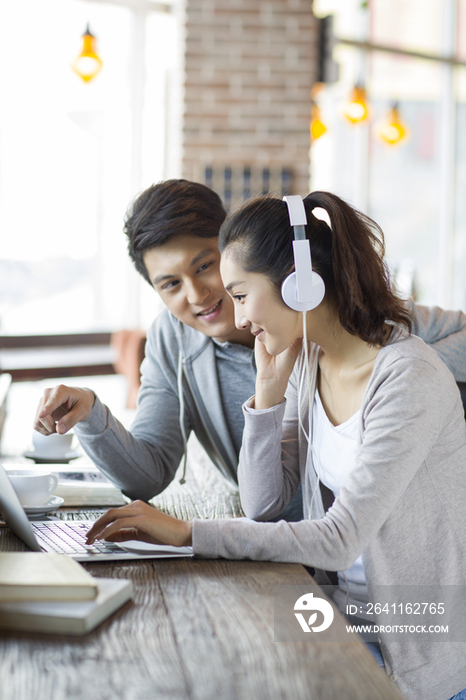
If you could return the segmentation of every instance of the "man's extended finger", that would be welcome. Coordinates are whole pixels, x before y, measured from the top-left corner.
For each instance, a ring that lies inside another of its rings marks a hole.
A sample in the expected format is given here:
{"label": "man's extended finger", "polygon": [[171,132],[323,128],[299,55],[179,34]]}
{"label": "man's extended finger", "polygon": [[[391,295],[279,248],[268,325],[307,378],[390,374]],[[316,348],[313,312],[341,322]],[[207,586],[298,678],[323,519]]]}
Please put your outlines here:
{"label": "man's extended finger", "polygon": [[49,392],[47,397],[44,396],[45,400],[42,407],[38,413],[38,417],[42,418],[50,415],[61,406],[69,400],[69,393],[63,385],[59,385],[53,389],[47,391]]}
{"label": "man's extended finger", "polygon": [[40,419],[36,419],[33,425],[33,429],[40,433],[44,435],[49,435],[56,432],[56,425],[54,420],[49,416],[44,417],[46,418]]}

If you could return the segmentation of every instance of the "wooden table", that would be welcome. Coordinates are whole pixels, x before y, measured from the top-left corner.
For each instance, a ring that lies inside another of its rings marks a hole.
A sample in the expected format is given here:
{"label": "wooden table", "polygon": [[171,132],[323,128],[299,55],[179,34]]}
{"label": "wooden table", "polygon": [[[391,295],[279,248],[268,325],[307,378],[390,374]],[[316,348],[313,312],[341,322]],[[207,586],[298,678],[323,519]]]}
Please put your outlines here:
{"label": "wooden table", "polygon": [[[0,700],[136,700],[163,699],[262,700],[280,699],[305,700],[395,700],[401,698],[362,642],[331,643],[319,642],[316,634],[311,642],[275,643],[273,639],[273,606],[274,586],[286,584],[314,584],[307,572],[301,565],[197,559],[169,559],[164,560],[85,564],[94,576],[126,578],[133,580],[135,598],[93,632],[84,638],[4,632],[0,639]],[[24,549],[22,543],[5,528],[0,528],[0,549]]]}
{"label": "wooden table", "polygon": [[[168,559],[162,560],[85,564],[94,576],[132,579],[134,598],[92,633],[83,638],[19,633],[0,633],[0,700],[333,700],[401,700],[398,693],[362,642],[320,643],[317,635],[309,642],[274,643],[274,586],[288,584],[314,585],[303,566],[295,564],[192,559]],[[219,518],[243,515],[237,487],[227,482],[211,464],[198,444],[190,438],[187,483],[181,487],[178,475],[166,490],[152,502],[161,509],[182,518]],[[22,550],[26,547],[7,529],[0,527],[0,550]],[[101,510],[90,513],[82,509],[68,509],[57,514],[66,519],[96,518]],[[337,624],[344,625],[343,618],[338,615]]]}

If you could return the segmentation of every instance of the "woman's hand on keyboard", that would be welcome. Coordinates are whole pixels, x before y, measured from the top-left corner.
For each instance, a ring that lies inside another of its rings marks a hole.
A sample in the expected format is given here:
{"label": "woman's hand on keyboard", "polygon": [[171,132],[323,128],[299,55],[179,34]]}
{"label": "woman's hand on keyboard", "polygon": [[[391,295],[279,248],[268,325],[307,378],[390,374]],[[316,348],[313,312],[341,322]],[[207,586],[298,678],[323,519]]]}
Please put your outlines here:
{"label": "woman's hand on keyboard", "polygon": [[158,544],[167,544],[177,546],[186,546],[192,544],[192,523],[176,519],[159,511],[153,507],[142,501],[135,501],[131,504],[118,508],[110,509],[94,523],[87,535],[87,544],[91,544],[97,539],[102,539],[113,542],[121,542],[129,540],[138,540]]}
{"label": "woman's hand on keyboard", "polygon": [[34,430],[45,435],[49,435],[56,432],[62,434],[67,432],[79,422],[88,418],[95,403],[95,394],[90,390],[77,387],[70,387],[63,385],[59,385],[51,389],[46,389],[39,403],[34,420]]}

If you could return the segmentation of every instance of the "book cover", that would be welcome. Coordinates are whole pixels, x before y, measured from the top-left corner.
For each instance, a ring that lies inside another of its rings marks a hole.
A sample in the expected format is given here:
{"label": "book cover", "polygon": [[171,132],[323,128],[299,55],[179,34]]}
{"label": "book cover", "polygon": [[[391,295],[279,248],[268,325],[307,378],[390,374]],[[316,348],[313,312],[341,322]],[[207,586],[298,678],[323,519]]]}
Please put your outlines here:
{"label": "book cover", "polygon": [[0,552],[0,602],[20,600],[93,600],[97,594],[97,587],[95,579],[77,562],[65,555],[61,554],[34,552]]}
{"label": "book cover", "polygon": [[122,579],[102,579],[96,579],[98,590],[97,597],[91,601],[21,601],[0,603],[0,629],[27,632],[37,632],[49,634],[83,635],[93,630],[119,608],[132,598],[132,582]]}

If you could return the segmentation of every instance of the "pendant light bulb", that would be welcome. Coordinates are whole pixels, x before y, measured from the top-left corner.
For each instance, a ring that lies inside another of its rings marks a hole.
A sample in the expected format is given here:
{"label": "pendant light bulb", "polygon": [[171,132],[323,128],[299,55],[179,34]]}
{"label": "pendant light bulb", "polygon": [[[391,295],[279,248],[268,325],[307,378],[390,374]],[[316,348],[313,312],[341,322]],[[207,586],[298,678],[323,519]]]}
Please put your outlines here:
{"label": "pendant light bulb", "polygon": [[401,143],[407,139],[409,135],[409,129],[403,122],[401,118],[398,103],[394,103],[390,109],[387,118],[378,124],[376,131],[377,135],[381,141],[390,146],[395,146]]}
{"label": "pendant light bulb", "polygon": [[86,83],[92,80],[102,68],[102,61],[98,55],[96,49],[96,38],[90,31],[88,24],[84,33],[82,36],[82,46],[81,51],[72,63],[72,68],[81,78]]}
{"label": "pendant light bulb", "polygon": [[319,106],[315,102],[312,106],[311,111],[310,132],[312,140],[315,141],[327,132],[327,128],[321,118],[321,111]]}
{"label": "pendant light bulb", "polygon": [[350,98],[344,109],[344,116],[350,123],[355,124],[361,123],[368,119],[369,113],[366,90],[360,85],[356,85],[351,92]]}

